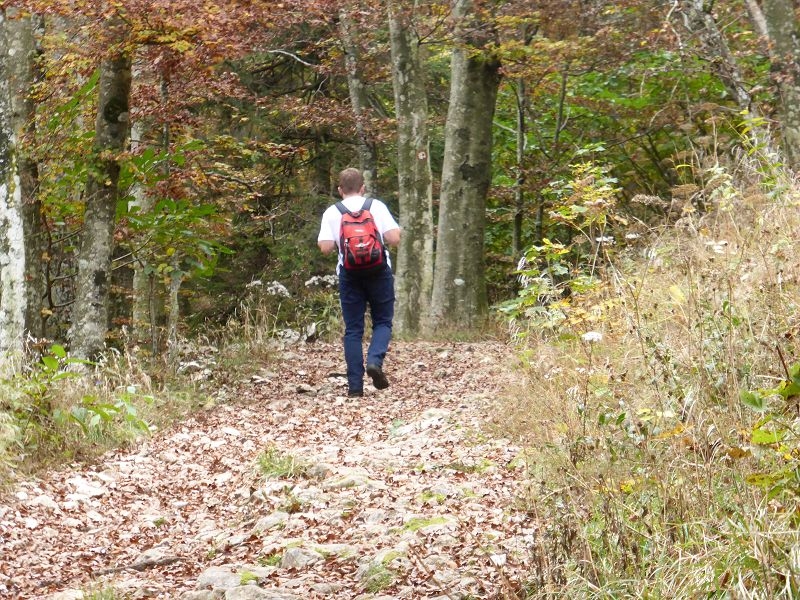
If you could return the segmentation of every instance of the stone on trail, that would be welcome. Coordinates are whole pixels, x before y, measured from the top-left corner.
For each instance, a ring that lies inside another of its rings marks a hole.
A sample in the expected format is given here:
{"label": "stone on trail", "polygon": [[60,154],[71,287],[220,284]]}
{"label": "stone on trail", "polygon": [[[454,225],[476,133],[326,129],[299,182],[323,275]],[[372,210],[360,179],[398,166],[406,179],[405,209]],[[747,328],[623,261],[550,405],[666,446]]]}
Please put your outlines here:
{"label": "stone on trail", "polygon": [[229,566],[212,566],[201,573],[197,580],[196,587],[201,589],[206,588],[211,588],[212,590],[221,589],[228,589],[240,585],[241,581],[241,575],[235,571]]}
{"label": "stone on trail", "polygon": [[281,511],[277,511],[260,519],[259,519],[252,529],[252,533],[256,534],[268,531],[274,528],[285,525],[290,516],[289,513]]}
{"label": "stone on trail", "polygon": [[81,590],[69,589],[61,592],[54,593],[43,598],[43,600],[81,600],[84,598],[84,594]]}
{"label": "stone on trail", "polygon": [[261,588],[254,585],[246,585],[227,590],[224,597],[225,600],[300,600],[300,597],[290,591],[278,588],[270,589]]}
{"label": "stone on trail", "polygon": [[311,565],[324,560],[324,556],[317,551],[303,548],[288,548],[285,552],[281,561],[281,567],[287,569],[301,570]]}

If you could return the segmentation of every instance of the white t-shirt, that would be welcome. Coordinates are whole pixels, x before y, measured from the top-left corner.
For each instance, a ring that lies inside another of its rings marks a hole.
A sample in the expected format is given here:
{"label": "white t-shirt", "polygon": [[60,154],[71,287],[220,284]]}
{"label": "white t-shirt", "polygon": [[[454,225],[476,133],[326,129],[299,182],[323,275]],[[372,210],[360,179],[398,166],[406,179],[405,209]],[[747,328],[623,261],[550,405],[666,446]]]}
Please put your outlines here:
{"label": "white t-shirt", "polygon": [[[318,241],[333,241],[339,246],[339,237],[342,214],[334,204],[328,207],[322,216],[321,227],[318,237]],[[385,204],[381,200],[373,199],[369,212],[373,215],[376,226],[381,236],[387,231],[400,227]],[[347,209],[352,212],[360,210],[363,206],[365,198],[361,196],[350,196],[342,201]],[[343,264],[343,256],[339,247],[338,262],[336,270]],[[387,252],[387,262],[391,265]]]}

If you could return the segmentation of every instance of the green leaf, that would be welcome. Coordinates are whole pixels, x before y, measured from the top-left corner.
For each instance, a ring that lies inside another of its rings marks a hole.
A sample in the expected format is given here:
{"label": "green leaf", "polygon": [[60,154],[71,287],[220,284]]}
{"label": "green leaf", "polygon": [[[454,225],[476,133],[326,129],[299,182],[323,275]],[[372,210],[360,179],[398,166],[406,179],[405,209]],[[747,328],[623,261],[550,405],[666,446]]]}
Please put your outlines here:
{"label": "green leaf", "polygon": [[759,428],[754,428],[751,434],[751,442],[760,445],[772,445],[782,440],[786,436],[786,431],[782,430],[773,431]]}
{"label": "green leaf", "polygon": [[800,386],[797,382],[793,381],[785,381],[781,383],[778,389],[779,394],[784,398],[787,399],[793,396],[800,394]]}
{"label": "green leaf", "polygon": [[58,371],[59,363],[57,359],[51,356],[43,356],[41,359],[41,363],[47,371],[55,372]]}
{"label": "green leaf", "polygon": [[66,350],[61,345],[55,344],[50,347],[49,352],[56,357],[62,359],[66,358],[67,354]]}
{"label": "green leaf", "polygon": [[747,406],[758,412],[763,412],[767,410],[764,402],[764,397],[759,394],[746,390],[742,390],[740,393],[740,401]]}
{"label": "green leaf", "polygon": [[774,484],[775,480],[775,475],[768,473],[754,473],[746,476],[745,480],[748,484],[756,486],[762,488],[769,488]]}

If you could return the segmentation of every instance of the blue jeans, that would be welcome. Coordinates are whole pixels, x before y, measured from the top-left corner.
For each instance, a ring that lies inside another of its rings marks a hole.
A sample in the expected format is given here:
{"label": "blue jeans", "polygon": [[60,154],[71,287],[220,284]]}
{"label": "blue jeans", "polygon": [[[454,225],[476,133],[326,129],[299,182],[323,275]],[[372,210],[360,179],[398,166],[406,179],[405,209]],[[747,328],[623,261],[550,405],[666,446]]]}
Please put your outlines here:
{"label": "blue jeans", "polygon": [[387,267],[384,271],[370,276],[354,276],[341,268],[339,275],[339,288],[341,305],[345,329],[343,340],[349,391],[359,391],[363,389],[363,381],[365,370],[362,345],[364,336],[366,307],[369,303],[372,322],[372,337],[368,348],[366,364],[382,366],[391,338],[395,298],[394,289],[394,277],[391,269]]}

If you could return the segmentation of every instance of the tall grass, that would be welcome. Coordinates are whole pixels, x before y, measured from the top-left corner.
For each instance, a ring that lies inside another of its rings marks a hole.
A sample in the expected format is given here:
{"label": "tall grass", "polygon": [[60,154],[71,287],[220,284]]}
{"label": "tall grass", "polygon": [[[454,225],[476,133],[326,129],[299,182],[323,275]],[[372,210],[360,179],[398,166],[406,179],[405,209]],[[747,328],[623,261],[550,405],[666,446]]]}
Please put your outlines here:
{"label": "tall grass", "polygon": [[531,484],[517,506],[537,524],[538,534],[530,549],[533,566],[526,597],[615,598],[800,598],[800,541],[798,499],[800,492],[800,424],[793,382],[800,384],[795,367],[800,360],[800,236],[800,189],[787,175],[765,178],[763,164],[747,156],[725,167],[715,160],[701,167],[696,203],[685,205],[679,217],[641,231],[634,244],[602,248],[597,286],[522,318],[520,352],[524,363],[518,386],[492,417],[497,425],[524,443]]}

